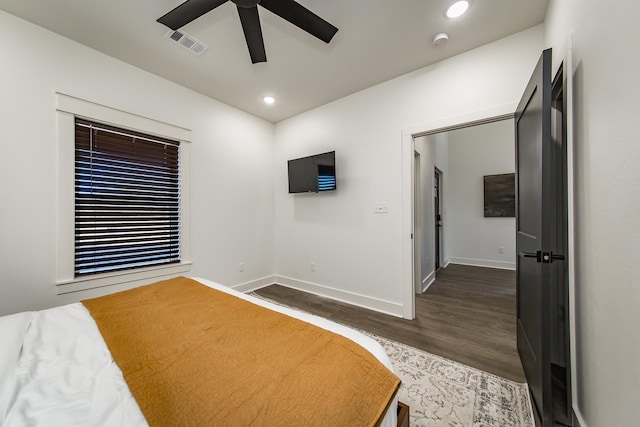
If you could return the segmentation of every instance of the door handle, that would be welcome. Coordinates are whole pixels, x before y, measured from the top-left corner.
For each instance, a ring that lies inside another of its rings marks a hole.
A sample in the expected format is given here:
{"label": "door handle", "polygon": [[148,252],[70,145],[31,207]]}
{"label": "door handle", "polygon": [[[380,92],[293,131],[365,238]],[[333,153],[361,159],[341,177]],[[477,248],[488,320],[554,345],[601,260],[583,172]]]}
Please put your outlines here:
{"label": "door handle", "polygon": [[520,252],[519,255],[528,258],[536,258],[537,262],[547,263],[551,263],[555,260],[565,260],[565,256],[561,255],[553,254],[551,251],[545,252],[539,250],[534,253],[532,252]]}
{"label": "door handle", "polygon": [[537,260],[537,262],[542,262],[542,252],[538,250],[539,251],[533,252],[520,252],[520,254],[519,255],[526,258],[536,258]]}

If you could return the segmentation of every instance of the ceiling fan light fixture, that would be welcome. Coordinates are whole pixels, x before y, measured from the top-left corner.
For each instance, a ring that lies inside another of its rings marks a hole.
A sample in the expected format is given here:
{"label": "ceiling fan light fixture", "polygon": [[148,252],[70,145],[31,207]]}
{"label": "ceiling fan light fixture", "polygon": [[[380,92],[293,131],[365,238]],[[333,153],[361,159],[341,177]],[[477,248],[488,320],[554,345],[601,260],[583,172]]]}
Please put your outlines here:
{"label": "ceiling fan light fixture", "polygon": [[464,14],[467,10],[469,6],[469,1],[465,0],[461,0],[454,3],[447,9],[446,14],[447,18],[455,18],[459,17]]}
{"label": "ceiling fan light fixture", "polygon": [[271,96],[265,96],[263,99],[264,102],[268,105],[270,105],[274,103],[275,102],[275,98]]}

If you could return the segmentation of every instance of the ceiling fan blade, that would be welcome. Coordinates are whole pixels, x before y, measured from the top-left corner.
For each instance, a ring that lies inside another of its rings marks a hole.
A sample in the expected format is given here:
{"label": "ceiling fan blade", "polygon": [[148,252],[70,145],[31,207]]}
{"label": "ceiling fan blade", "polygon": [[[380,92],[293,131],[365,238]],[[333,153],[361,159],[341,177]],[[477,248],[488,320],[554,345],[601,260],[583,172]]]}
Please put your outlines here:
{"label": "ceiling fan blade", "polygon": [[301,5],[293,0],[261,0],[259,4],[275,14],[312,35],[325,42],[329,43],[338,30],[337,28]]}
{"label": "ceiling fan blade", "polygon": [[157,22],[162,23],[173,30],[177,30],[187,24],[228,1],[229,0],[187,0],[157,20]]}
{"label": "ceiling fan blade", "polygon": [[260,21],[258,13],[257,6],[247,8],[238,6],[237,8],[251,59],[253,64],[267,61]]}

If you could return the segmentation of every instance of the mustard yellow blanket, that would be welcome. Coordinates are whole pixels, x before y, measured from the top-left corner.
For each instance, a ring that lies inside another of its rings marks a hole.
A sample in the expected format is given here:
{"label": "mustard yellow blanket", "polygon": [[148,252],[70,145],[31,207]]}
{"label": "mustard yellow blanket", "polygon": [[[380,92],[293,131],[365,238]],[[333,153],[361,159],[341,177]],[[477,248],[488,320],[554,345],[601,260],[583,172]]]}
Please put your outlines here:
{"label": "mustard yellow blanket", "polygon": [[149,424],[155,426],[369,426],[378,424],[399,386],[399,379],[367,351],[347,338],[213,289],[187,278],[177,278],[83,302],[95,320],[106,343]]}

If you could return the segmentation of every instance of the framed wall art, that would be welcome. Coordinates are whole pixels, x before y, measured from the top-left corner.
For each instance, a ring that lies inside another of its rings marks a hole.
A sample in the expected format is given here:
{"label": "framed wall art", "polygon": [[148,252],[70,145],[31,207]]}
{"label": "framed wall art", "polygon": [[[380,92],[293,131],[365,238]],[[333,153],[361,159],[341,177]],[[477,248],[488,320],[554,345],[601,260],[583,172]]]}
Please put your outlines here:
{"label": "framed wall art", "polygon": [[488,175],[484,176],[484,217],[515,217],[515,173],[506,173],[508,174]]}

